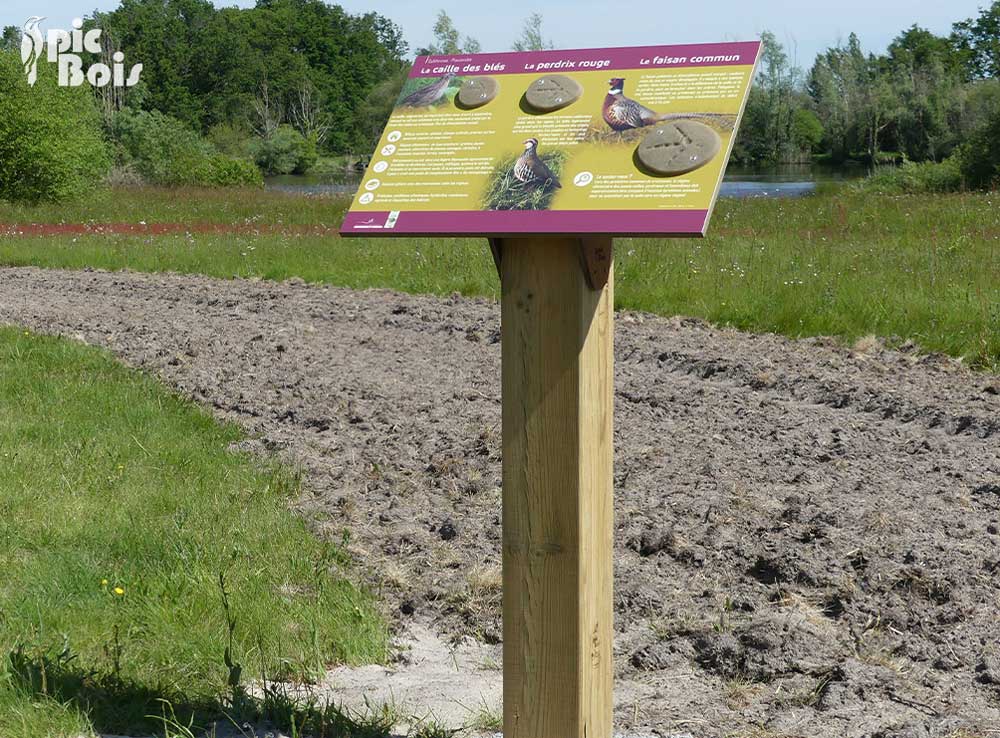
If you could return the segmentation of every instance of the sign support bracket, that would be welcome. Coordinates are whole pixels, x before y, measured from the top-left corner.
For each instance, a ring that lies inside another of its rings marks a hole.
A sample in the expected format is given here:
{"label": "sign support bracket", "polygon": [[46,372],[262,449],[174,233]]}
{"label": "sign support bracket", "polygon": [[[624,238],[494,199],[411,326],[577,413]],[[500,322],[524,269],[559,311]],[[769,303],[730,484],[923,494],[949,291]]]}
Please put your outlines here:
{"label": "sign support bracket", "polygon": [[[577,238],[579,244],[580,264],[589,287],[593,290],[601,290],[607,284],[613,258],[613,238],[609,236],[582,236]],[[498,237],[489,237],[489,245],[498,276],[502,280],[502,264],[503,244],[506,239]]]}

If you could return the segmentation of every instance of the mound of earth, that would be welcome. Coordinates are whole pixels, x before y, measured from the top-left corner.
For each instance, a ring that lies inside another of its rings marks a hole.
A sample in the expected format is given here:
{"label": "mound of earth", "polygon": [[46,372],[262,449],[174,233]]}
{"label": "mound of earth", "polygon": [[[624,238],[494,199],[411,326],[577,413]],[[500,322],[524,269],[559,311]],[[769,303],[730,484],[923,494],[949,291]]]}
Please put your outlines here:
{"label": "mound of earth", "polygon": [[[874,341],[854,352],[821,339],[796,341],[714,328],[699,320],[618,314],[616,337],[616,662],[623,686],[616,713],[618,730],[683,730],[698,736],[921,737],[993,734],[1000,722],[1000,380],[941,357],[882,350]],[[419,623],[454,641],[471,636],[488,645],[499,641],[500,441],[499,314],[488,301],[196,277],[1,269],[0,320],[100,344],[248,429],[254,439],[248,446],[286,454],[305,470],[306,486],[299,507],[320,533],[340,540],[347,530],[350,548],[398,624]]]}

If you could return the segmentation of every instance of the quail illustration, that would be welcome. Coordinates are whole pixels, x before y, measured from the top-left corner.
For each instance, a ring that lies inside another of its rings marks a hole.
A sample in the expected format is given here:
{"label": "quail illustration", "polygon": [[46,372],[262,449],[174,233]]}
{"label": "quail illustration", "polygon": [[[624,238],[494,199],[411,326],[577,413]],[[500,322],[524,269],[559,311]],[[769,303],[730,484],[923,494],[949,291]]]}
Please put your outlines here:
{"label": "quail illustration", "polygon": [[712,113],[684,113],[660,114],[623,95],[625,78],[613,78],[609,80],[610,89],[605,98],[602,109],[602,115],[606,123],[614,130],[619,132],[643,127],[670,120],[689,119],[703,120],[723,130],[732,130],[735,125],[735,115]]}
{"label": "quail illustration", "polygon": [[448,73],[434,82],[419,89],[404,98],[399,104],[402,107],[426,107],[434,104],[443,96],[451,81],[456,76],[452,73]]}
{"label": "quail illustration", "polygon": [[535,185],[544,187],[550,185],[555,188],[561,188],[559,180],[537,153],[538,139],[530,138],[524,141],[525,150],[517,159],[513,168],[513,175],[516,180],[525,184]]}

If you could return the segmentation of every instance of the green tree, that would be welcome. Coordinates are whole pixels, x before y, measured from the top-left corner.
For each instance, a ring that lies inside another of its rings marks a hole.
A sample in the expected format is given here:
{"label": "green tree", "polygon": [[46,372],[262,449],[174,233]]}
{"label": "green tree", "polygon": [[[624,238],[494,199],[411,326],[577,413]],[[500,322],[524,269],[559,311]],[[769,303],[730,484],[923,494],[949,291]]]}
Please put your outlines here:
{"label": "green tree", "polygon": [[797,149],[804,152],[814,153],[819,150],[823,139],[824,131],[822,123],[814,112],[806,108],[798,108],[793,111],[791,130],[791,140]]}
{"label": "green tree", "polygon": [[915,25],[901,34],[890,44],[883,66],[899,99],[899,113],[895,128],[896,147],[910,158],[916,160],[940,160],[949,154],[958,142],[957,130],[962,108],[964,94],[962,81],[964,73],[961,57],[947,38],[939,37]]}
{"label": "green tree", "polygon": [[[220,123],[238,124],[252,117],[261,81],[267,79],[279,121],[314,127],[311,134],[333,153],[345,152],[360,144],[356,116],[367,95],[382,81],[394,76],[404,65],[405,44],[399,27],[376,13],[353,15],[322,0],[259,0],[254,8],[215,8],[209,0],[124,0],[116,11],[96,15],[90,20],[111,35],[131,59],[145,64],[140,107],[165,113],[204,133]],[[302,90],[309,90],[309,120],[302,121]]]}
{"label": "green tree", "polygon": [[316,143],[306,138],[290,125],[280,125],[269,138],[257,141],[254,146],[254,157],[257,164],[266,175],[302,174],[308,171],[317,162]]}
{"label": "green tree", "polygon": [[975,132],[982,129],[996,117],[1000,117],[1000,78],[996,79],[978,80],[966,86],[964,90],[962,111],[959,120],[958,138],[965,140]]}
{"label": "green tree", "polygon": [[793,115],[793,96],[797,74],[797,70],[791,68],[786,54],[782,45],[773,33],[766,31],[761,34],[762,48],[760,70],[757,81],[762,94],[762,102],[766,107],[763,134],[766,154],[769,160],[776,161],[781,159],[783,150],[790,140],[790,132]]}
{"label": "green tree", "polygon": [[374,150],[395,104],[398,99],[409,74],[409,68],[404,68],[388,79],[378,84],[361,104],[358,111],[357,120],[359,139],[361,143],[356,151],[367,156]]}
{"label": "green tree", "polygon": [[818,116],[824,125],[824,148],[833,159],[841,161],[849,157],[852,147],[850,138],[851,120],[851,112],[847,91],[849,84],[846,72],[845,50],[841,46],[826,50],[818,56],[809,74],[808,90]]}
{"label": "green tree", "polygon": [[520,36],[515,41],[512,47],[514,51],[527,51],[553,49],[554,46],[551,40],[545,39],[542,29],[543,23],[543,17],[541,13],[534,12],[524,20]]}
{"label": "green tree", "polygon": [[973,135],[965,146],[961,160],[963,163],[962,170],[968,184],[973,187],[986,188],[994,188],[1000,186],[1000,114],[998,117]]}
{"label": "green tree", "polygon": [[467,35],[463,38],[449,15],[443,10],[439,10],[433,29],[434,43],[430,46],[418,50],[418,55],[453,55],[467,53],[477,53],[481,51],[481,46],[478,40]]}
{"label": "green tree", "polygon": [[58,86],[55,65],[39,63],[37,83],[32,88],[27,85],[19,54],[0,50],[0,199],[33,202],[45,200],[58,201],[81,194],[104,176],[111,161],[101,131],[101,121],[92,92],[87,87],[69,88]]}
{"label": "green tree", "polygon": [[965,63],[967,74],[970,79],[1000,78],[1000,0],[995,0],[990,7],[981,9],[979,16],[955,24],[953,28],[952,41],[954,47]]}
{"label": "green tree", "polygon": [[962,171],[968,185],[975,187],[987,188],[1000,186],[1000,80],[990,80],[979,83],[980,87],[974,92],[977,99],[974,103],[982,109],[976,112],[982,121],[959,149],[959,159],[962,165]]}
{"label": "green tree", "polygon": [[903,65],[918,68],[940,63],[950,71],[960,75],[963,71],[963,58],[951,39],[939,36],[915,24],[896,37],[890,44],[887,50],[887,59],[889,66],[894,67]]}
{"label": "green tree", "polygon": [[870,161],[875,162],[882,149],[883,135],[897,124],[903,109],[898,90],[893,84],[890,76],[881,72],[876,58],[870,57],[861,69],[856,102],[857,114],[857,124],[860,130],[860,138]]}
{"label": "green tree", "polygon": [[884,68],[883,61],[872,55],[866,56],[856,35],[852,33],[846,44],[831,48],[819,55],[810,73],[808,88],[817,113],[824,124],[826,145],[833,158],[841,161],[860,151],[866,152],[870,159],[875,159],[881,150],[882,137],[898,120],[901,104],[897,92]]}
{"label": "green tree", "polygon": [[19,49],[22,35],[20,30],[14,26],[5,26],[0,34],[0,51],[5,51],[12,52]]}
{"label": "green tree", "polygon": [[146,106],[181,120],[194,128],[201,129],[211,114],[203,99],[213,88],[214,70],[207,66],[206,52],[217,40],[211,30],[216,11],[210,0],[123,0],[114,12],[95,14],[88,24],[101,28],[118,42],[131,60],[144,64],[142,79],[147,89]]}
{"label": "green tree", "polygon": [[772,32],[765,31],[761,34],[762,48],[760,65],[751,89],[734,156],[745,163],[775,163],[800,160],[811,153],[813,146],[810,142],[805,144],[795,138],[795,125],[798,113],[810,103],[802,91],[801,71],[791,65],[783,46]]}

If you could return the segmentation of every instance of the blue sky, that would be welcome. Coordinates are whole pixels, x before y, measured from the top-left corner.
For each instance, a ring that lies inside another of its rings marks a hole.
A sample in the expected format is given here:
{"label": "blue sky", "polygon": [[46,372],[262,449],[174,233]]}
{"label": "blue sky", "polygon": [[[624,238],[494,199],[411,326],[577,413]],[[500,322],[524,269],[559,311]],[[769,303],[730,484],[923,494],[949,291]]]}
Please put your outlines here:
{"label": "blue sky", "polygon": [[[686,3],[675,0],[634,0],[630,2],[580,2],[576,0],[548,0],[544,3],[509,0],[498,2],[383,0],[341,0],[340,4],[352,12],[378,11],[400,24],[412,49],[429,43],[436,9],[446,9],[462,32],[478,37],[485,51],[509,50],[524,17],[541,7],[545,13],[548,36],[562,48],[743,40],[753,38],[764,28],[775,32],[801,66],[808,67],[819,51],[844,39],[852,30],[858,33],[866,50],[882,51],[897,33],[915,22],[938,33],[949,32],[952,22],[974,16],[989,0],[952,0],[946,3],[914,2],[910,0],[841,0],[835,3],[790,2],[779,0],[718,0]],[[74,16],[116,7],[119,0],[5,0],[0,8],[0,25],[21,25],[30,14],[49,17],[42,27],[67,27]],[[253,6],[253,0],[216,0],[215,5]],[[648,12],[656,23],[632,22]]]}

